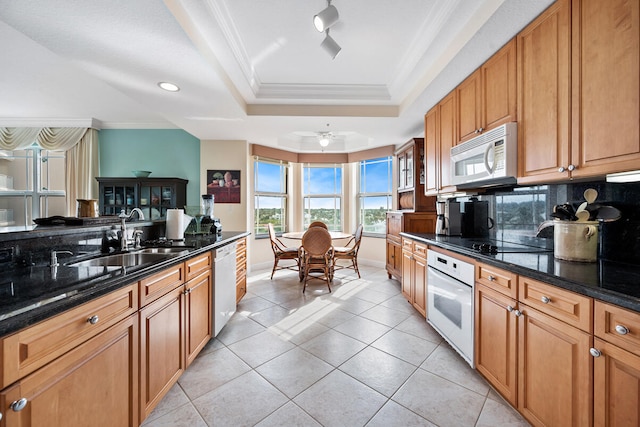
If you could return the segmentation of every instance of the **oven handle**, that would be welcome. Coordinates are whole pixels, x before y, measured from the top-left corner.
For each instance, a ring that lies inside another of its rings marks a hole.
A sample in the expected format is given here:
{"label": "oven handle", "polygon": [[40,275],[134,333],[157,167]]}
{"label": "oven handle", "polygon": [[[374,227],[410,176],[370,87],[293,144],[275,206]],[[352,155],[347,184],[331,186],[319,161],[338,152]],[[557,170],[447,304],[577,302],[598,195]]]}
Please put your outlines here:
{"label": "oven handle", "polygon": [[[439,279],[448,283],[454,285],[458,286],[463,285],[472,289],[473,289],[473,284],[468,284],[452,277],[436,269],[432,266],[428,264],[428,276],[433,275],[435,279]],[[431,283],[431,278],[428,277],[427,286],[428,288],[430,281]]]}

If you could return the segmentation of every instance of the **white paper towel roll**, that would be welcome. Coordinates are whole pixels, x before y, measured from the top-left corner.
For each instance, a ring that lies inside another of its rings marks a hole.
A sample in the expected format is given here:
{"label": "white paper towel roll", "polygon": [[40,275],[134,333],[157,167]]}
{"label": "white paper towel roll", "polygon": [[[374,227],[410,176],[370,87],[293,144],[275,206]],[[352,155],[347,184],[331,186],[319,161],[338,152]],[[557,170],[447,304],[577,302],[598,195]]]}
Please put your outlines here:
{"label": "white paper towel roll", "polygon": [[181,209],[167,209],[166,226],[166,238],[169,240],[184,240],[184,229],[183,225],[184,217],[184,211]]}

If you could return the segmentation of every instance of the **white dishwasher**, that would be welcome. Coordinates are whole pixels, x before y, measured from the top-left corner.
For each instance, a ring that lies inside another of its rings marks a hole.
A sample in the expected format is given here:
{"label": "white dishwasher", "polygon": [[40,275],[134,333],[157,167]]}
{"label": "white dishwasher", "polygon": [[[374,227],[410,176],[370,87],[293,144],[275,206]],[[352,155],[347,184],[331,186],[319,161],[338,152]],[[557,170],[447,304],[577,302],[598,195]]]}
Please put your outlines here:
{"label": "white dishwasher", "polygon": [[236,242],[233,243],[214,249],[213,254],[214,261],[213,266],[214,280],[213,305],[214,309],[213,322],[214,338],[226,324],[236,310]]}

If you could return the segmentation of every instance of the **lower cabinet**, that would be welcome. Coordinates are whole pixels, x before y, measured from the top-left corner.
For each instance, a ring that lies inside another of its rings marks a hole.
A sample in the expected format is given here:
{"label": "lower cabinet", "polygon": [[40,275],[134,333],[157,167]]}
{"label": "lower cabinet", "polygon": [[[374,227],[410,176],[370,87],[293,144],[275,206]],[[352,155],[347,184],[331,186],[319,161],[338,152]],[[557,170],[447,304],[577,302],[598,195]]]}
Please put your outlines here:
{"label": "lower cabinet", "polygon": [[185,296],[185,311],[186,321],[185,325],[186,343],[186,367],[188,367],[211,338],[212,334],[213,292],[211,270],[207,270],[186,283],[184,292]]}
{"label": "lower cabinet", "polygon": [[243,298],[246,293],[246,277],[247,271],[246,264],[247,266],[246,237],[237,241],[236,250],[236,304]]}
{"label": "lower cabinet", "polygon": [[427,281],[427,266],[426,257],[427,245],[403,237],[402,244],[402,293],[405,297],[422,316],[426,318],[426,311],[427,291],[426,287]]}
{"label": "lower cabinet", "polygon": [[0,392],[0,407],[4,416],[2,423],[7,426],[58,426],[73,427],[96,426],[137,426],[140,420],[138,414],[138,315],[134,314],[103,332],[76,347],[42,368],[27,376]]}

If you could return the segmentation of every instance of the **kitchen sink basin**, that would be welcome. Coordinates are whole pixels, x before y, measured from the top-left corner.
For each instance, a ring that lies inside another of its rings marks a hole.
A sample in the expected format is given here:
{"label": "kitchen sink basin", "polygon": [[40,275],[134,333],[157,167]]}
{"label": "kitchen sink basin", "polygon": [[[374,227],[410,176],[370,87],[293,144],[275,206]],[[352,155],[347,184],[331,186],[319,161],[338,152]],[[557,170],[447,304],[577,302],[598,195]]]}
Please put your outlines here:
{"label": "kitchen sink basin", "polygon": [[164,260],[170,258],[176,254],[175,252],[171,253],[149,253],[133,252],[131,253],[125,253],[109,255],[71,263],[67,264],[68,266],[73,267],[128,267],[147,264]]}
{"label": "kitchen sink basin", "polygon": [[158,247],[156,248],[145,248],[133,251],[133,253],[140,254],[168,254],[177,255],[186,254],[188,251],[188,249],[183,247]]}

